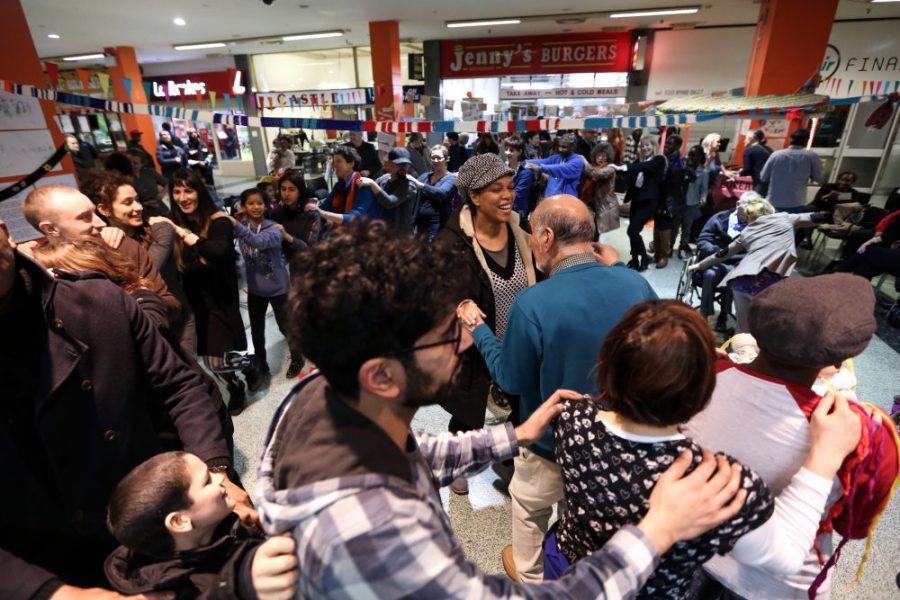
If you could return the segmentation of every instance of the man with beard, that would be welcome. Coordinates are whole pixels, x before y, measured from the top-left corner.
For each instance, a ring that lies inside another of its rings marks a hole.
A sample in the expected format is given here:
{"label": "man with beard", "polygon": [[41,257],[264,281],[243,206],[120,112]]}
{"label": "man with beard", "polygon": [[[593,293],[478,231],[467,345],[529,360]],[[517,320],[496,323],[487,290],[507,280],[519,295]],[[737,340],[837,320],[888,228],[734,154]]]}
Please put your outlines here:
{"label": "man with beard", "polygon": [[[603,246],[602,264],[593,255],[594,225],[592,215],[577,197],[563,195],[544,199],[531,215],[532,234],[529,242],[537,267],[549,277],[519,293],[510,310],[502,344],[482,319],[484,313],[472,306],[461,306],[464,326],[473,331],[474,342],[483,356],[494,382],[507,393],[520,396],[520,418],[526,419],[539,412],[543,403],[558,389],[565,388],[592,395],[598,394],[594,366],[607,334],[632,306],[642,301],[656,299],[656,294],[644,278],[621,264],[615,251]],[[519,452],[509,490],[512,501],[512,545],[504,548],[502,558],[505,570],[512,579],[528,583],[543,580],[542,546],[554,505],[565,498],[560,469],[555,459],[553,430],[549,428],[542,437]]]}
{"label": "man with beard", "polygon": [[557,146],[557,152],[545,159],[530,159],[525,161],[525,167],[533,170],[537,176],[545,173],[548,177],[546,196],[552,196],[562,194],[578,196],[579,192],[578,188],[586,162],[581,156],[574,153],[576,141],[574,135],[568,134],[558,137]]}
{"label": "man with beard", "polygon": [[419,407],[453,399],[450,383],[460,364],[459,356],[473,341],[456,316],[456,283],[445,275],[454,258],[451,252],[390,230],[382,222],[346,224],[334,237],[300,256],[292,303],[295,330],[304,354],[321,369],[300,382],[277,411],[259,470],[258,482],[264,526],[269,534],[291,533],[298,541],[299,597],[438,598],[490,598],[629,597],[644,584],[660,555],[677,540],[693,537],[736,512],[746,494],[737,490],[739,477],[710,457],[689,476],[679,479],[689,464],[684,456],[660,480],[650,500],[650,511],[640,524],[623,528],[600,550],[575,565],[562,579],[537,586],[522,586],[503,577],[486,574],[466,558],[438,495],[438,487],[516,454],[520,445],[535,443],[560,410],[559,400],[581,396],[566,390],[557,391],[518,427],[507,425],[460,434],[412,435],[409,426]]}
{"label": "man with beard", "polygon": [[405,148],[398,147],[390,150],[388,157],[388,171],[376,180],[366,177],[359,177],[359,185],[368,187],[383,210],[383,218],[397,230],[403,233],[412,233],[413,229],[416,209],[416,201],[418,189],[414,181],[410,181],[407,177],[411,162],[409,151]]}

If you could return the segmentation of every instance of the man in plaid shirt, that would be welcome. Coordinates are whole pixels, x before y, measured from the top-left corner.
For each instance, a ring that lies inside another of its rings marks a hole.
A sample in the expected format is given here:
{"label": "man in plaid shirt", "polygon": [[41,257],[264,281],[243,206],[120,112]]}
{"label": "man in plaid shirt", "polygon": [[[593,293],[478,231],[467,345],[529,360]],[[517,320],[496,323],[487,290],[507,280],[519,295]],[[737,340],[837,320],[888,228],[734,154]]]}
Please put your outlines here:
{"label": "man in plaid shirt", "polygon": [[681,478],[690,463],[684,456],[660,479],[650,499],[650,509],[641,523],[621,529],[604,548],[576,564],[558,581],[528,586],[485,573],[467,559],[441,504],[438,487],[517,454],[519,445],[535,442],[560,410],[560,400],[580,396],[560,389],[522,425],[435,436],[410,434],[409,427],[418,407],[452,399],[451,383],[459,367],[459,356],[473,342],[457,317],[449,274],[456,275],[455,257],[412,237],[388,231],[381,223],[344,226],[337,235],[300,258],[291,309],[303,352],[320,370],[299,383],[277,411],[267,440],[257,484],[262,522],[269,534],[291,533],[297,541],[301,596],[339,598],[632,598],[648,578],[662,553],[679,540],[691,538],[735,515],[747,492],[738,492],[740,474],[709,455],[691,475]]}

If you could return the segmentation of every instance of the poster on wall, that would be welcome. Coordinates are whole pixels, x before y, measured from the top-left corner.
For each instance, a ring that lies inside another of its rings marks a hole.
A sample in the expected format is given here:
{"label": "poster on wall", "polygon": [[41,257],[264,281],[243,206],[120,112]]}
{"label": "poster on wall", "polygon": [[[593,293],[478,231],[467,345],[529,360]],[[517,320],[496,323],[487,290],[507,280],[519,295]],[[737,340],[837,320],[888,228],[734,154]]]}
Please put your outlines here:
{"label": "poster on wall", "polygon": [[[56,147],[48,129],[17,131],[6,131],[0,132],[0,178],[23,176],[32,172],[56,152]],[[58,164],[53,170],[55,171],[62,170],[62,166]]]}
{"label": "poster on wall", "polygon": [[15,130],[42,129],[46,127],[44,117],[39,100],[30,96],[16,95],[0,90],[0,130]]}
{"label": "poster on wall", "polygon": [[839,98],[892,93],[900,90],[900,38],[897,34],[898,20],[886,20],[880,22],[838,23],[833,27],[827,48],[820,67],[817,93]]}
{"label": "poster on wall", "polygon": [[441,74],[443,78],[493,77],[504,75],[555,74],[587,72],[627,72],[629,67],[630,34],[626,32],[618,33],[601,33],[578,33],[523,37],[496,37],[481,39],[449,40],[441,41]]}

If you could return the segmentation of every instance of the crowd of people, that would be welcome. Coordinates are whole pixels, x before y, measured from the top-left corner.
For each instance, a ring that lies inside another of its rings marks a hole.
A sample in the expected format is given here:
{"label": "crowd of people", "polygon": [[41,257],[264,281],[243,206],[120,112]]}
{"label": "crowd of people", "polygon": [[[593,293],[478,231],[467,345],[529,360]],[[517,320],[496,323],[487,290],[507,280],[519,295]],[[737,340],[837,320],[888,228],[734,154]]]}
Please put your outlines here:
{"label": "crowd of people", "polygon": [[[336,182],[323,200],[313,195],[284,138],[268,157],[270,173],[229,207],[220,203],[203,150],[162,130],[155,169],[135,134],[128,154],[79,168],[79,187],[37,187],[23,202],[24,217],[44,237],[17,246],[0,220],[0,330],[16,343],[3,345],[0,369],[7,385],[0,428],[0,452],[9,486],[0,519],[0,598],[162,597],[426,597],[782,599],[826,598],[842,543],[871,535],[900,475],[900,439],[890,416],[830,385],[835,366],[863,352],[875,332],[873,276],[897,257],[898,212],[891,212],[831,275],[791,277],[803,228],[842,223],[845,204],[865,205],[846,173],[805,208],[805,185],[822,178],[804,150],[806,131],[795,132],[788,149],[771,152],[756,132],[743,163],[758,190],[713,213],[711,189],[720,179],[741,176],[722,163],[720,136],[710,134],[683,157],[681,134],[608,131],[480,135],[468,155],[467,140],[455,132],[430,149],[417,134],[382,158],[358,133],[330,157]],[[501,477],[511,498],[510,542],[500,556],[506,575],[490,575],[466,557],[438,491],[468,494],[468,478],[489,467]],[[270,305],[289,354],[286,379],[300,379],[275,412],[259,461],[255,508],[235,468],[232,418],[274,377],[267,353],[266,318]],[[677,300],[661,300],[641,271],[696,252],[701,256],[690,266],[705,294],[699,311]],[[710,322],[716,288],[722,288],[717,330],[732,301],[752,354],[734,363],[718,349]],[[433,404],[447,411],[447,433],[415,434],[409,429],[418,409]],[[620,214],[629,218],[630,261],[601,239],[620,225]],[[490,405],[505,409],[505,423],[484,427]],[[245,296],[253,350],[250,354],[240,303]],[[650,250],[640,234],[651,219],[655,230]]]}

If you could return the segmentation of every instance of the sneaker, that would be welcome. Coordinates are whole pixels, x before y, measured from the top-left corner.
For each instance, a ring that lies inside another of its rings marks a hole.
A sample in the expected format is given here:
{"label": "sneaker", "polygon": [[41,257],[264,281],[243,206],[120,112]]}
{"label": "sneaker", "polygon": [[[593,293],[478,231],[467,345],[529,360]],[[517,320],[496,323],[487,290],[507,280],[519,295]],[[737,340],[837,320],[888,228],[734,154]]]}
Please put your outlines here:
{"label": "sneaker", "polygon": [[293,379],[297,378],[302,368],[303,364],[303,360],[296,360],[292,359],[289,365],[285,375],[286,379]]}
{"label": "sneaker", "polygon": [[506,545],[503,549],[501,555],[502,564],[507,575],[512,581],[519,582],[517,572],[513,558],[513,554],[512,545]]}
{"label": "sneaker", "polygon": [[450,489],[454,494],[461,495],[467,495],[469,492],[467,479],[465,477],[461,477],[454,480],[450,485]]}
{"label": "sneaker", "polygon": [[268,364],[263,368],[255,368],[247,369],[243,371],[247,386],[247,392],[254,393],[260,390],[265,384],[269,371]]}

